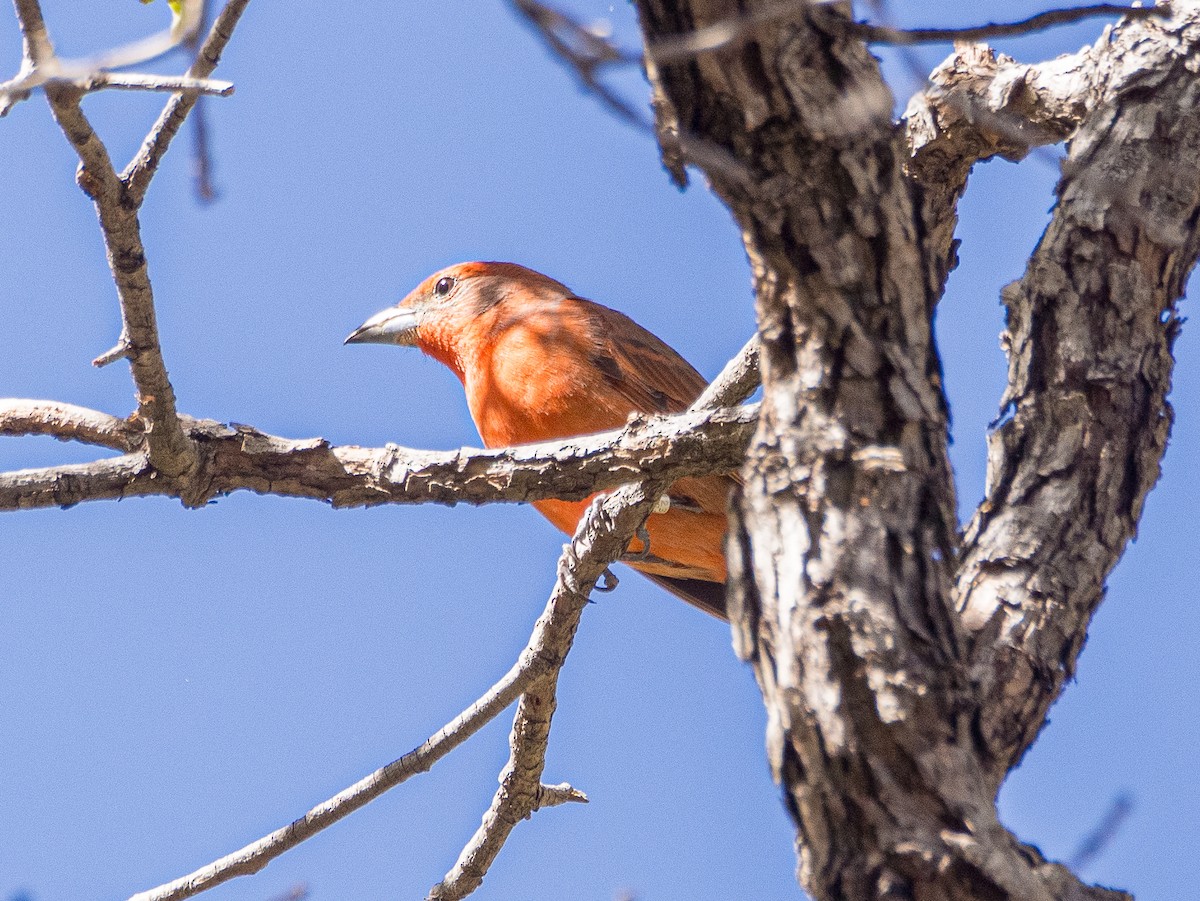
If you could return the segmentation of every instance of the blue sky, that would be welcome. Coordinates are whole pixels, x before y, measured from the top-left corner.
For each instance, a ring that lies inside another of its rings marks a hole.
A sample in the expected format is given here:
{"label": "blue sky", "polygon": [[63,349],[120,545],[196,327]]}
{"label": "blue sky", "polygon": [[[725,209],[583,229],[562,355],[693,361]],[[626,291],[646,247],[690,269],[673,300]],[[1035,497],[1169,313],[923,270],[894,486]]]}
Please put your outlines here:
{"label": "blue sky", "polygon": [[[549,56],[502,2],[352,5],[253,2],[217,74],[238,84],[235,96],[208,104],[220,202],[203,208],[192,200],[186,132],[154,182],[142,218],[167,362],[183,411],[295,437],[320,435],[339,443],[447,448],[479,444],[456,381],[440,365],[402,348],[340,346],[344,335],[434,270],[462,259],[508,259],[531,265],[636,318],[713,376],[754,328],[748,270],[732,220],[699,180],[685,193],[670,187],[650,139],[612,120]],[[546,599],[562,537],[526,506],[332,510],[320,504],[241,494],[197,512],[157,498],[0,516],[6,601],[0,621],[0,900],[25,892],[37,901],[121,897],[182,874],[267,832],[416,745],[508,668]],[[592,803],[546,811],[519,825],[478,895],[485,898],[673,899],[798,898],[790,829],[764,762],[762,707],[750,671],[733,658],[727,630],[626,570],[619,590],[589,608],[563,678],[546,776],[586,790]],[[1135,809],[1085,876],[1160,900],[1193,895],[1200,808],[1196,762],[1196,539],[1199,362],[1191,330],[1179,339],[1174,440],[1136,542],[1114,575],[1072,684],[1000,800],[1004,822],[1053,857],[1066,857],[1119,793],[1130,793]],[[127,367],[88,365],[117,338],[118,311],[91,205],[72,182],[76,159],[36,96],[0,122],[0,265],[5,273],[0,395],[59,399],[124,415],[133,405]],[[448,759],[251,877],[214,890],[211,899],[266,899],[302,881],[317,899],[419,898],[446,870],[479,821],[506,755],[507,714]],[[954,457],[965,514],[982,493],[985,431],[1004,385],[999,287],[1018,276],[1049,215],[1056,165],[1045,158],[978,167],[962,207],[962,263],[937,314],[954,416]],[[106,0],[46,0],[46,16],[63,54],[80,55],[160,27],[166,8]],[[85,106],[117,160],[133,154],[162,99],[109,92]],[[0,441],[2,469],[92,459],[97,452],[38,438]],[[1028,3],[961,5],[913,4],[912,24],[1015,17],[1041,8]],[[1093,40],[1102,26],[1091,23],[1001,45],[1025,60],[1043,59]],[[634,43],[631,6],[575,0],[582,19],[611,19],[619,37]],[[7,14],[0,14],[0,66],[15,71],[20,41]],[[639,103],[647,91],[635,69],[614,82]],[[901,97],[914,89],[900,64],[884,55]],[[928,69],[945,54],[933,47],[919,53]]]}

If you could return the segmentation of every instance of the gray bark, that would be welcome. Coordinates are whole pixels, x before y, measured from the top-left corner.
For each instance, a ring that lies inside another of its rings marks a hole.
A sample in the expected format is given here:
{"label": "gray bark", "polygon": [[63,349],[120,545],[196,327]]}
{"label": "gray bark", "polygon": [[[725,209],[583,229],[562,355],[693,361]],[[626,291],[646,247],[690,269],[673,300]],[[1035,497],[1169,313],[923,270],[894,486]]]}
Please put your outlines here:
{"label": "gray bark", "polygon": [[[715,50],[648,67],[665,165],[679,181],[689,159],[704,170],[742,229],[755,280],[763,359],[764,406],[735,507],[729,554],[735,647],[753,666],[769,713],[767,753],[797,827],[800,881],[817,899],[1077,899],[1125,896],[1087,885],[1014,838],[997,822],[994,800],[1000,783],[1036,734],[1075,662],[1108,573],[1131,536],[1166,444],[1174,307],[1198,250],[1196,8],[1188,4],[1174,21],[1127,24],[1061,77],[1071,79],[1072,112],[1055,118],[1029,82],[1008,85],[1002,121],[959,104],[956,139],[913,142],[891,120],[891,98],[867,49],[849,36],[841,9],[815,5],[786,20],[750,28]],[[1005,421],[992,438],[988,497],[960,539],[947,454],[948,421],[931,321],[953,254],[954,205],[974,161],[997,153],[1020,156],[1005,128],[1026,107],[1037,142],[1076,128],[1052,224],[1021,281],[1008,289],[1010,376]],[[735,15],[753,21],[768,3],[716,0],[638,0],[648,47]]]}

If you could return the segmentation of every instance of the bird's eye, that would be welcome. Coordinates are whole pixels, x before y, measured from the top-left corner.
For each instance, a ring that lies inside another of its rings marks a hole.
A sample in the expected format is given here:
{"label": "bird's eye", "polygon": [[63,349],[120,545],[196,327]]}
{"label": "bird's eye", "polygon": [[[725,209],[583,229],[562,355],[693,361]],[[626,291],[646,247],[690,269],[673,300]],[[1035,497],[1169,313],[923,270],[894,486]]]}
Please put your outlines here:
{"label": "bird's eye", "polygon": [[455,284],[455,278],[446,276],[439,279],[434,286],[434,294],[441,296],[447,296]]}

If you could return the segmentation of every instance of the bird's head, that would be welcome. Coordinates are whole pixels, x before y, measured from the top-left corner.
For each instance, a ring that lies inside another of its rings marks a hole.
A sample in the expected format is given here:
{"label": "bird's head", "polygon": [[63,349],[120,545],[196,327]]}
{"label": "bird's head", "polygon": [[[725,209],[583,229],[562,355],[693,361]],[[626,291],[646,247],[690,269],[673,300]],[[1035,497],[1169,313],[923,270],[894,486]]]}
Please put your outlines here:
{"label": "bird's head", "polygon": [[572,293],[559,282],[518,264],[494,262],[468,262],[450,266],[429,276],[399,303],[372,316],[346,338],[344,343],[374,343],[415,346],[454,369],[461,377],[464,363],[462,349],[464,338],[473,334],[504,305],[513,306],[524,302],[568,296]]}

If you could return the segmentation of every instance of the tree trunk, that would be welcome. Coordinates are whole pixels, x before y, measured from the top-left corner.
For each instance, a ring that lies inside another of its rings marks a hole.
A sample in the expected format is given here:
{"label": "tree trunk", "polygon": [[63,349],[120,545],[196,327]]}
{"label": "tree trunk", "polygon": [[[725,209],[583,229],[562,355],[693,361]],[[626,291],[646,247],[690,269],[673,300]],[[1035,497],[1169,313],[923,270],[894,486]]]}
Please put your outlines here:
{"label": "tree trunk", "polygon": [[[994,799],[1002,779],[1035,735],[1078,655],[1105,578],[1131,535],[1165,446],[1174,302],[1196,258],[1198,129],[1192,21],[1126,25],[1086,83],[1100,99],[1071,150],[1055,219],[1021,284],[1009,289],[1012,417],[996,433],[988,497],[962,543],[948,455],[948,417],[931,319],[949,265],[956,190],[923,193],[874,57],[848,32],[844,8],[796,4],[784,19],[770,0],[638,0],[664,163],[681,184],[688,161],[702,168],[741,226],[755,281],[763,365],[763,411],[735,506],[729,551],[735,647],[753,665],[768,711],[767,754],[797,828],[800,881],[816,899],[1073,899],[1126,897],[1086,885],[1009,834],[997,821]],[[672,38],[730,20],[741,23],[719,47],[655,62],[654,49]],[[1153,78],[1135,74],[1122,52],[1153,68]],[[1188,158],[1172,169],[1154,163],[1181,153]],[[955,167],[965,180],[972,159]]]}

